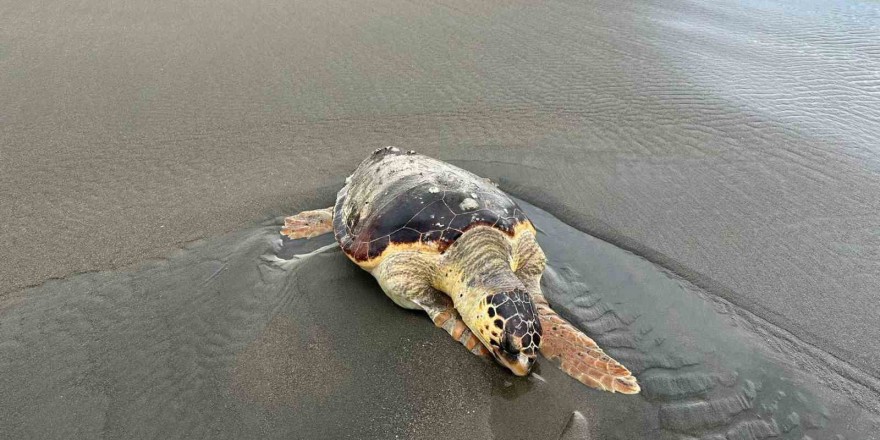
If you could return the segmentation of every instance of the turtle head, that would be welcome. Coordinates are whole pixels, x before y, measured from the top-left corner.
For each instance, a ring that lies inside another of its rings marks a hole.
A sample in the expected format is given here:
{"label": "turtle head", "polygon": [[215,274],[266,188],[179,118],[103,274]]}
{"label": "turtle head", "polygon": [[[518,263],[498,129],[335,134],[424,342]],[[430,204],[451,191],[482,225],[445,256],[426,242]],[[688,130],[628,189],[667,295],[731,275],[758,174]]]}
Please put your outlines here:
{"label": "turtle head", "polygon": [[488,347],[497,361],[509,369],[516,375],[523,376],[528,375],[536,361],[538,350],[540,346],[542,330],[534,305],[529,294],[521,289],[515,289],[511,291],[496,293],[486,296],[483,302],[483,307],[485,319],[483,327],[482,335],[486,340]]}

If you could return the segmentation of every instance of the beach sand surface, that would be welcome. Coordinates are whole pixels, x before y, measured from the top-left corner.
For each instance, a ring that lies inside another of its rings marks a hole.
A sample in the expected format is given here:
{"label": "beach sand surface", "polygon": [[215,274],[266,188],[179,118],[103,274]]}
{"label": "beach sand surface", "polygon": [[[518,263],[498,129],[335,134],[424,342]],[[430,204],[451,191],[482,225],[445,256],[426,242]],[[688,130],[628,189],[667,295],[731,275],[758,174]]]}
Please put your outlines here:
{"label": "beach sand surface", "polygon": [[[492,398],[532,410],[540,391],[493,394],[508,380],[490,365],[469,364],[417,317],[388,307],[368,276],[344,265],[309,271],[302,295],[321,295],[326,285],[364,294],[356,305],[322,302],[329,317],[350,309],[365,322],[383,322],[387,332],[363,335],[357,352],[318,351],[309,360],[361,390],[380,390],[403,371],[365,374],[361,364],[330,370],[357,356],[407,356],[426,343],[421,372],[445,370],[443,384],[461,384],[460,393],[443,396],[433,412],[407,404],[407,395],[424,397],[437,389],[418,372],[393,391],[369,411],[320,386],[312,369],[278,389],[268,377],[302,368],[295,354],[343,334],[348,322],[324,322],[294,305],[271,309],[249,284],[222,285],[227,296],[250,295],[261,319],[188,291],[173,295],[175,258],[199,243],[210,243],[219,262],[230,248],[250,249],[243,259],[264,255],[251,228],[265,219],[331,204],[346,175],[374,148],[391,144],[440,158],[499,182],[502,188],[584,233],[642,258],[650,267],[683,281],[696,298],[725,307],[783,363],[803,364],[805,377],[826,378],[805,402],[835,402],[840,396],[862,410],[848,412],[854,429],[866,429],[864,412],[877,414],[880,343],[877,327],[880,250],[880,6],[858,1],[580,2],[466,1],[282,2],[222,1],[155,4],[137,1],[57,3],[12,0],[0,4],[0,251],[0,323],[3,390],[17,397],[0,406],[2,431],[42,438],[56,434],[150,437],[177,426],[196,437],[282,435],[294,426],[339,427],[383,420],[372,428],[375,435],[430,418],[450,417],[448,430],[480,425],[489,434]],[[564,426],[576,409],[593,432],[612,433],[614,406],[557,404],[533,426]],[[701,437],[703,426],[659,411],[655,417],[675,421],[651,435]],[[310,399],[332,403],[338,422],[295,407]],[[196,413],[180,405],[223,401],[226,406]],[[545,402],[581,402],[553,388]],[[143,349],[111,363],[126,341]],[[826,429],[840,429],[842,417],[828,412]],[[723,347],[745,346],[748,337],[734,335]],[[409,341],[401,339],[401,320],[411,320]],[[748,398],[751,384],[727,382]],[[743,421],[719,416],[714,429]],[[694,329],[661,330],[672,339]],[[579,297],[562,287],[559,301]],[[725,415],[742,397],[715,411]],[[746,372],[755,387],[763,376]]]}

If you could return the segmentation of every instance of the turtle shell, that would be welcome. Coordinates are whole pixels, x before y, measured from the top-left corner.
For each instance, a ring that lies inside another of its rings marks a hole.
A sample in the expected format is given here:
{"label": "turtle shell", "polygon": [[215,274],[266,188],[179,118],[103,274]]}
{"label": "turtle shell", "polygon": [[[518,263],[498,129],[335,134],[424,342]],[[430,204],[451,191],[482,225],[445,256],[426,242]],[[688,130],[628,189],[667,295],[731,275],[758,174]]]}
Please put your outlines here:
{"label": "turtle shell", "polygon": [[338,194],[333,217],[334,234],[344,252],[354,261],[360,263],[369,261],[381,256],[392,244],[415,245],[421,250],[443,252],[469,228],[479,225],[487,225],[513,235],[518,224],[531,223],[516,203],[489,181],[450,164],[412,152],[404,152],[394,147],[388,147],[377,150],[360,164]]}

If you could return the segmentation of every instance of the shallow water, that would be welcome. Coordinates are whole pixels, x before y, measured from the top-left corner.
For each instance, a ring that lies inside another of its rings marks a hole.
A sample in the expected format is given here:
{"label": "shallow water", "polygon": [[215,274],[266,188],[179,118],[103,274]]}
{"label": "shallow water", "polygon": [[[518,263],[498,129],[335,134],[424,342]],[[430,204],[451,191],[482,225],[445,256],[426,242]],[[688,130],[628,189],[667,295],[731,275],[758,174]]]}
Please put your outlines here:
{"label": "shallow water", "polygon": [[86,273],[28,290],[0,307],[0,387],[5,403],[0,409],[4,438],[247,438],[557,438],[794,438],[873,438],[880,427],[876,402],[800,350],[783,342],[766,324],[729,304],[712,297],[648,261],[566,225],[544,211],[521,202],[539,230],[539,241],[551,260],[542,286],[554,306],[636,373],[644,390],[640,396],[612,395],[585,388],[544,360],[530,378],[515,378],[494,364],[470,355],[420,313],[400,309],[384,296],[373,279],[348,261],[328,236],[296,243],[278,238],[278,220],[193,244],[165,259],[124,271]]}

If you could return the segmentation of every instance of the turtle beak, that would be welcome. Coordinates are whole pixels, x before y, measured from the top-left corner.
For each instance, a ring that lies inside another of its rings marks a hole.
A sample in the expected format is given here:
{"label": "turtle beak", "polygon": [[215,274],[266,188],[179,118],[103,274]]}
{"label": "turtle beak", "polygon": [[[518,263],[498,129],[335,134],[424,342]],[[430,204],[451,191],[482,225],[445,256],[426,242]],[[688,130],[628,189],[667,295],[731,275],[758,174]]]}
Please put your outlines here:
{"label": "turtle beak", "polygon": [[520,354],[516,362],[508,366],[508,367],[515,375],[520,376],[525,376],[529,374],[535,362],[535,358]]}
{"label": "turtle beak", "polygon": [[510,370],[515,375],[520,376],[524,376],[528,375],[535,363],[536,356],[529,356],[523,353],[512,356],[500,350],[497,347],[493,349],[495,357],[498,361],[500,363]]}

